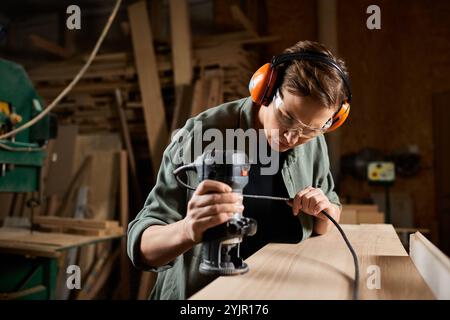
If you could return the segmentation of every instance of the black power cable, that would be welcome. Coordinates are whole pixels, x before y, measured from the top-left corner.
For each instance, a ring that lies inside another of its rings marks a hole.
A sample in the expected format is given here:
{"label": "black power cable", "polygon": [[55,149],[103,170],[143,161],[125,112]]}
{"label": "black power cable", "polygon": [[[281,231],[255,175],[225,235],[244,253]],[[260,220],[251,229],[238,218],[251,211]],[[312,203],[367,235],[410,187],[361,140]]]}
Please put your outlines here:
{"label": "black power cable", "polygon": [[321,213],[325,215],[336,227],[341,234],[346,244],[352,255],[354,261],[355,277],[354,282],[353,297],[354,301],[359,299],[359,267],[358,258],[355,251],[349,241],[345,233],[342,229],[340,225],[327,213],[325,211],[321,211]]}
{"label": "black power cable", "polygon": [[[359,279],[360,275],[358,258],[355,251],[342,228],[329,214],[324,211],[321,211],[336,227],[340,233],[352,255],[354,262],[355,275],[354,278],[353,299],[358,301],[359,297]],[[195,170],[195,166],[191,165],[187,165],[178,168],[173,172],[177,181],[184,187],[191,190],[195,191],[196,189],[182,181],[179,175],[180,172],[190,170]],[[265,199],[279,201],[291,201],[294,199],[290,198],[278,197],[262,195],[256,195],[242,194],[242,196],[248,198]]]}

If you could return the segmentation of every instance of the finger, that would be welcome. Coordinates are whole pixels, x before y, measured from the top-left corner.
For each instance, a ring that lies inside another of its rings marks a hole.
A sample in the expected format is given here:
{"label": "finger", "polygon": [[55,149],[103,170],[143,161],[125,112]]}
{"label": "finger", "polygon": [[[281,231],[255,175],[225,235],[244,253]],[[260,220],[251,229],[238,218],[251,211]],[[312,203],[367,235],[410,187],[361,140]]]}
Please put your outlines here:
{"label": "finger", "polygon": [[198,195],[192,198],[196,207],[203,207],[215,204],[228,203],[242,203],[243,198],[241,194],[235,193],[213,193],[215,194]]}
{"label": "finger", "polygon": [[231,187],[224,183],[218,181],[212,180],[204,180],[199,184],[194,193],[194,195],[200,195],[210,193],[223,193],[230,192],[232,191]]}
{"label": "finger", "polygon": [[195,219],[200,219],[209,216],[220,215],[218,214],[229,212],[238,213],[242,213],[244,209],[244,206],[240,204],[215,204],[208,206],[199,208],[196,210],[194,210],[193,217],[197,218]]}
{"label": "finger", "polygon": [[308,187],[307,187],[296,194],[297,195],[295,196],[300,198],[304,196],[302,195],[304,195],[311,191],[312,190],[316,189],[311,186]]}
{"label": "finger", "polygon": [[197,223],[200,230],[204,231],[215,226],[226,222],[231,218],[233,217],[233,213],[231,212],[225,212],[227,213],[222,213],[217,215],[204,217],[205,218],[199,219]]}
{"label": "finger", "polygon": [[318,202],[322,199],[320,191],[319,191],[315,189],[306,194],[302,197],[302,201],[301,203],[304,211],[308,213],[312,213],[313,210],[317,202]]}
{"label": "finger", "polygon": [[297,216],[302,208],[301,202],[301,198],[297,196],[295,196],[293,203],[293,209],[292,207],[293,213],[296,217]]}
{"label": "finger", "polygon": [[292,209],[293,213],[295,216],[299,214],[301,209],[302,209],[302,199],[303,195],[314,189],[314,188],[310,186],[308,187],[307,187],[296,194],[292,202]]}
{"label": "finger", "polygon": [[313,214],[317,216],[322,212],[320,211],[327,209],[325,208],[329,207],[329,201],[324,199],[324,200],[319,201],[315,206],[313,210]]}

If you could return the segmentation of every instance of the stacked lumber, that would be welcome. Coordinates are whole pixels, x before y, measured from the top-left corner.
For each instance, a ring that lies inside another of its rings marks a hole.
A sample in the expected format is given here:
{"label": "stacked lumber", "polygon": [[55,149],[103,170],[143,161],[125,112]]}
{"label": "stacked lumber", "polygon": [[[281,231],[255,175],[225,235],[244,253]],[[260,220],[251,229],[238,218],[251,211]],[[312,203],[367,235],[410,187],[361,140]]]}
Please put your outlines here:
{"label": "stacked lumber", "polygon": [[353,204],[344,204],[342,210],[340,221],[341,224],[382,224],[385,220],[384,213],[380,212],[377,205]]}
{"label": "stacked lumber", "polygon": [[[117,53],[99,55],[95,60],[82,79],[58,106],[55,111],[58,117],[58,122],[62,124],[77,124],[81,134],[114,131],[118,131],[120,127],[120,121],[115,106],[116,101],[114,93],[116,89],[122,90],[132,96],[138,96],[138,86],[136,80],[136,70],[130,54],[121,52]],[[83,58],[62,61],[38,67],[29,71],[30,78],[32,79],[39,94],[48,102],[54,99],[69,83],[85,62]],[[129,124],[130,131],[138,133],[145,132],[145,128],[140,120],[143,112],[138,108],[131,107],[124,110]]]}
{"label": "stacked lumber", "polygon": [[101,236],[121,234],[124,232],[123,227],[119,226],[118,221],[112,220],[101,220],[85,219],[69,218],[54,216],[36,216],[33,220],[33,226],[37,228],[41,231],[75,234],[90,236]]}
{"label": "stacked lumber", "polygon": [[[116,100],[114,92],[117,88],[123,92],[125,100],[125,112],[131,134],[138,136],[145,135],[145,126],[143,122],[142,104],[134,61],[132,53],[124,52],[100,54],[82,79],[59,105],[55,110],[60,124],[77,124],[81,133],[88,133],[110,131],[120,131],[120,120],[115,109]],[[195,67],[194,82],[208,83],[208,73],[216,73],[221,75],[219,81],[211,90],[220,92],[213,95],[218,97],[211,100],[207,98],[198,102],[202,109],[213,106],[217,103],[239,99],[248,95],[248,82],[257,65],[257,53],[242,48],[245,41],[232,40],[218,45],[203,47],[194,50],[193,65]],[[83,59],[74,59],[61,62],[57,62],[31,69],[29,75],[40,95],[48,102],[54,99],[69,83],[85,62]],[[172,63],[169,55],[157,54],[159,80],[164,93],[173,88],[173,78]],[[168,117],[172,113],[174,98],[164,94]],[[208,98],[209,84],[204,95]]]}

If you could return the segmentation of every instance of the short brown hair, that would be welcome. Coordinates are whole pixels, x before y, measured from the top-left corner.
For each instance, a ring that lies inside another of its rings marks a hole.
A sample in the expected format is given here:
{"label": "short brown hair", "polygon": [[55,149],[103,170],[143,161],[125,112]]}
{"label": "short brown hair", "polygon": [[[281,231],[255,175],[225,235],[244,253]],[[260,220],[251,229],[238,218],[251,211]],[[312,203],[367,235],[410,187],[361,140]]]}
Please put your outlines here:
{"label": "short brown hair", "polygon": [[[345,99],[347,94],[344,83],[338,71],[333,67],[321,62],[308,60],[295,60],[286,68],[282,83],[281,88],[286,90],[292,94],[303,96],[310,96],[319,101],[328,108],[336,108]],[[289,53],[307,51],[319,52],[326,55],[330,58],[334,60],[347,76],[348,74],[344,61],[336,57],[323,45],[319,43],[311,41],[300,41],[293,46],[285,50],[284,53]]]}

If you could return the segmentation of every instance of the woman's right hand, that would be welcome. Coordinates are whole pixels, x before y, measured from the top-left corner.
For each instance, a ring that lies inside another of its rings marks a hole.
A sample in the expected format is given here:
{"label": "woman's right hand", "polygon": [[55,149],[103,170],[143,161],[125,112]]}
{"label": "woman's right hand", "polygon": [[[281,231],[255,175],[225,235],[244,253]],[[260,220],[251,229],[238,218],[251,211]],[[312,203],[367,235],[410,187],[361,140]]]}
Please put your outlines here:
{"label": "woman's right hand", "polygon": [[244,209],[242,202],[243,196],[237,193],[233,193],[231,187],[224,183],[213,180],[203,180],[198,186],[192,197],[188,203],[186,217],[183,219],[184,223],[184,230],[188,238],[195,243],[200,242],[204,231],[210,228],[228,221],[232,217],[234,213],[242,213]]}

